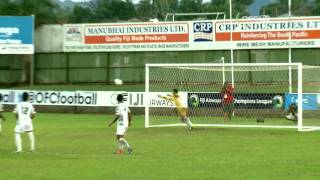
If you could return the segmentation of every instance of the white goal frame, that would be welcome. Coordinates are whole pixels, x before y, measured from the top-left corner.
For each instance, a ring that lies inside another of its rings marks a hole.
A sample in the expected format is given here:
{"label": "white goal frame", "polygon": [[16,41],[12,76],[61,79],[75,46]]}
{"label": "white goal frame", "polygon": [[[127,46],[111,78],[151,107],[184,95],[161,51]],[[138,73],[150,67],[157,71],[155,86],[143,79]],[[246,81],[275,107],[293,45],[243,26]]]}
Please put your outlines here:
{"label": "white goal frame", "polygon": [[176,64],[170,64],[146,64],[145,69],[145,93],[147,105],[145,107],[145,128],[153,127],[174,126],[180,126],[184,124],[174,124],[154,125],[150,125],[149,116],[149,104],[148,106],[149,100],[149,69],[152,67],[163,67],[167,66],[174,67],[184,66],[208,67],[241,67],[250,66],[254,67],[259,66],[273,66],[277,67],[282,66],[288,67],[288,69],[292,67],[296,67],[298,71],[297,72],[297,91],[298,97],[297,95],[298,117],[298,121],[296,125],[284,126],[274,125],[276,126],[268,125],[261,126],[257,125],[236,125],[214,124],[194,124],[195,127],[199,126],[228,127],[237,127],[260,128],[295,128],[299,131],[309,131],[316,128],[311,126],[303,126],[302,107],[302,85],[303,87],[302,78],[302,63],[233,63],[229,64],[221,63],[223,64],[209,63],[203,63],[199,64],[195,63],[194,64],[186,63]]}

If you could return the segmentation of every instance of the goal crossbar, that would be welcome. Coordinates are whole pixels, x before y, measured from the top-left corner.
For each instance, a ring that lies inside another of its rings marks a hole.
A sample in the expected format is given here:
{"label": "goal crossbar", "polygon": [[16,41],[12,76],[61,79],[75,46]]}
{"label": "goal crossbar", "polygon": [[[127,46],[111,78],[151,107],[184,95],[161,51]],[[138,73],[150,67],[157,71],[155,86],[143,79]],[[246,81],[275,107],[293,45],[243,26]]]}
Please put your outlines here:
{"label": "goal crossbar", "polygon": [[256,66],[302,66],[302,63],[229,63],[192,63],[167,63],[163,64],[146,64],[146,67],[162,67],[166,66],[171,67],[184,67],[188,66],[190,67],[194,66],[199,67],[221,67],[226,66],[232,67],[237,67]]}

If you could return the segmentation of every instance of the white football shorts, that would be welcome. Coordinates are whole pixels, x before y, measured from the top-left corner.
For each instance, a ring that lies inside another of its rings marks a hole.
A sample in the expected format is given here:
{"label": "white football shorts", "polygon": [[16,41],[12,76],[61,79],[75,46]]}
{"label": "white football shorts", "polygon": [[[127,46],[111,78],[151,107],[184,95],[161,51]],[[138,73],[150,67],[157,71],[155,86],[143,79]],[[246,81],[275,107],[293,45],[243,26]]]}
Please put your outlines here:
{"label": "white football shorts", "polygon": [[119,135],[125,135],[127,131],[128,127],[126,126],[118,125],[117,128],[116,134]]}
{"label": "white football shorts", "polygon": [[17,124],[15,127],[15,132],[17,133],[21,133],[31,131],[33,131],[33,127],[32,123],[26,123],[22,124]]}

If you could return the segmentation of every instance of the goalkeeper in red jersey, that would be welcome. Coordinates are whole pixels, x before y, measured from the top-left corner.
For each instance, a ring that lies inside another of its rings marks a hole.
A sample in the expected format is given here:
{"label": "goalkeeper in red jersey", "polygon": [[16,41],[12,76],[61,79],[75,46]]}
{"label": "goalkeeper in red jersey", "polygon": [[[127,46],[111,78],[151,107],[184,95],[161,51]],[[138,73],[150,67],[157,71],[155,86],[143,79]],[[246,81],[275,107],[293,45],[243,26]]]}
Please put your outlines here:
{"label": "goalkeeper in red jersey", "polygon": [[224,115],[225,120],[231,120],[233,114],[234,108],[234,89],[232,85],[230,83],[226,82],[225,82],[221,91],[222,100],[222,104]]}

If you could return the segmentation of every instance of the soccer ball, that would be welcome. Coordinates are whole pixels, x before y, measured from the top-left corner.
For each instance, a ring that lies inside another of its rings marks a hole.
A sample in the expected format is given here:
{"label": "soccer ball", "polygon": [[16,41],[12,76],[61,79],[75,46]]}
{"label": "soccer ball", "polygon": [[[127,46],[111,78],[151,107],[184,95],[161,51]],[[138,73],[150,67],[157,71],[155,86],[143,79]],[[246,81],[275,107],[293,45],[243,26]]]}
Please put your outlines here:
{"label": "soccer ball", "polygon": [[279,95],[275,96],[272,100],[272,101],[274,108],[278,109],[283,107],[283,97]]}
{"label": "soccer ball", "polygon": [[114,84],[117,85],[122,85],[123,83],[124,82],[120,79],[114,79]]}

